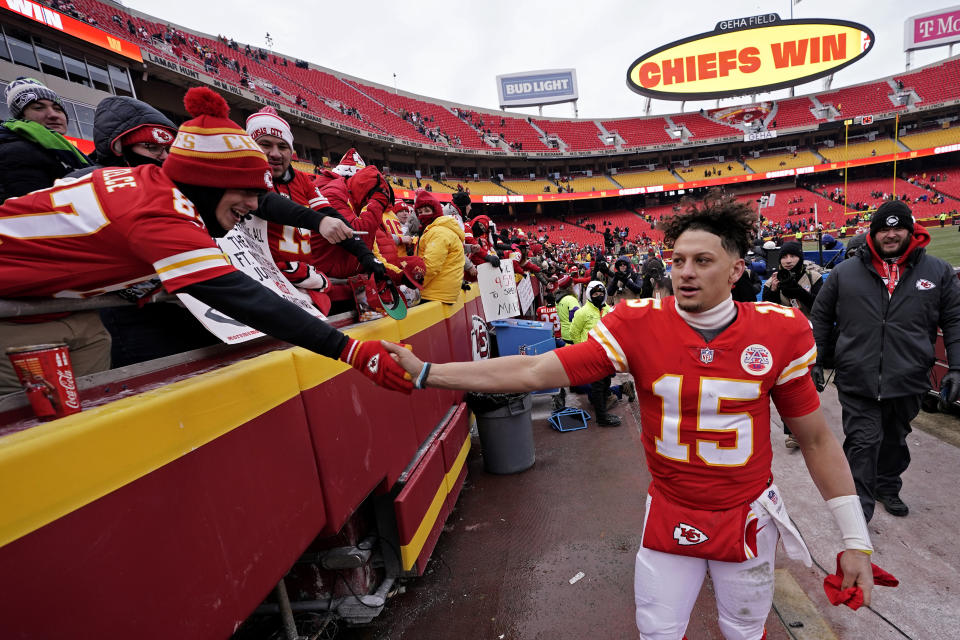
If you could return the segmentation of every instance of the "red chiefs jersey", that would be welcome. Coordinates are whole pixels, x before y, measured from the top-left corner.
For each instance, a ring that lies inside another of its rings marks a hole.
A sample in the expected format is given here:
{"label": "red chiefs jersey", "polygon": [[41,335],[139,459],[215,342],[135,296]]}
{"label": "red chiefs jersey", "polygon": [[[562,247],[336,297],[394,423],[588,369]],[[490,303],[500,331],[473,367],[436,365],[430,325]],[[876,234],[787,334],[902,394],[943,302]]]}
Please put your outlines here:
{"label": "red chiefs jersey", "polygon": [[0,208],[0,297],[84,297],[123,288],[158,274],[166,290],[173,292],[185,286],[234,271],[227,258],[209,235],[193,204],[156,165],[144,165],[139,167],[103,168],[77,180],[61,181],[54,187],[7,200]]}
{"label": "red chiefs jersey", "polygon": [[[275,262],[309,261],[311,254],[311,231],[270,222],[268,226],[268,243]],[[328,201],[308,174],[296,170],[290,167],[293,177],[289,182],[283,183],[279,180],[274,180],[274,191],[298,204],[317,210],[330,206]]]}
{"label": "red chiefs jersey", "polygon": [[784,417],[805,415],[819,407],[819,399],[807,370],[816,359],[816,348],[808,320],[798,311],[770,303],[737,303],[737,319],[709,343],[680,317],[673,296],[660,300],[648,299],[626,300],[601,319],[584,343],[556,351],[573,386],[616,372],[633,372],[641,408],[642,440],[654,484],[672,501],[691,507],[714,510],[726,509],[751,502],[762,492],[771,475],[770,398]]}
{"label": "red chiefs jersey", "polygon": [[539,321],[552,323],[554,331],[554,338],[561,338],[561,329],[558,312],[555,306],[542,306],[537,308],[536,315]]}

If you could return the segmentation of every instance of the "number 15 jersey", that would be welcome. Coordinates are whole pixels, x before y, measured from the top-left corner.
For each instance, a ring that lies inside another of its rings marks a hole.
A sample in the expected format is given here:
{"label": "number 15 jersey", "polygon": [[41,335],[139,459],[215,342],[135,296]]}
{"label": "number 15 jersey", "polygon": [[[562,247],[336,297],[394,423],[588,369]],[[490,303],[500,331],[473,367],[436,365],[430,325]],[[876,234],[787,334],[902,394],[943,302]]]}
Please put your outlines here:
{"label": "number 15 jersey", "polygon": [[670,500],[690,507],[718,510],[749,503],[762,492],[771,475],[770,398],[784,417],[804,416],[819,407],[819,398],[807,372],[816,357],[816,348],[807,318],[792,309],[769,303],[737,303],[737,316],[733,323],[708,343],[677,312],[673,296],[662,300],[646,299],[625,301],[600,321],[584,343],[556,351],[573,386],[616,372],[633,373],[641,409],[642,441],[653,482]]}

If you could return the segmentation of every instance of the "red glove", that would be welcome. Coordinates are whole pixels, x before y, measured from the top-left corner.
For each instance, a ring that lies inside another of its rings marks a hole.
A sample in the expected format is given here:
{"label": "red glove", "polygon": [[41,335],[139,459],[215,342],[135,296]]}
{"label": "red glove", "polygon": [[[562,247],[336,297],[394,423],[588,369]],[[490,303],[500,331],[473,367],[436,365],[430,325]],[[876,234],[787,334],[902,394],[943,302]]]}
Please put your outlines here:
{"label": "red glove", "polygon": [[[379,340],[359,341],[349,337],[347,344],[340,355],[339,359],[349,364],[378,385],[390,390],[410,394],[413,388],[412,378],[391,356],[383,347]],[[406,348],[411,349],[409,345],[398,343]]]}
{"label": "red glove", "polygon": [[[829,601],[835,606],[845,604],[855,611],[863,605],[863,596],[862,589],[857,586],[841,589],[844,574],[840,564],[842,552],[837,554],[836,567],[836,573],[827,576],[824,580],[824,590]],[[895,587],[899,585],[899,581],[890,573],[871,563],[874,585]]]}

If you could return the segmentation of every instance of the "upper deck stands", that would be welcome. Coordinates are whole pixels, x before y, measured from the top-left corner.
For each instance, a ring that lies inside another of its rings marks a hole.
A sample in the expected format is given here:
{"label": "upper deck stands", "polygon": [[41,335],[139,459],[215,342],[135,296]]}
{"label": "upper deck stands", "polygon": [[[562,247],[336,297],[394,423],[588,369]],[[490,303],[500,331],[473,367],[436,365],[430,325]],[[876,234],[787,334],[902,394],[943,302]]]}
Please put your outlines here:
{"label": "upper deck stands", "polygon": [[845,88],[816,96],[822,105],[832,104],[840,113],[844,117],[875,114],[905,109],[903,107],[894,103],[890,98],[894,91],[886,80],[863,85]]}
{"label": "upper deck stands", "polygon": [[[809,97],[804,96],[796,98],[779,101],[776,113],[771,121],[768,125],[769,128],[778,129],[787,129],[795,127],[808,126],[815,126],[819,120],[813,113],[814,104]],[[776,127],[771,126],[776,121]]]}
{"label": "upper deck stands", "polygon": [[604,143],[601,138],[602,133],[594,121],[567,121],[536,120],[532,122],[548,135],[557,135],[567,146],[567,151],[592,150],[612,147]]}
{"label": "upper deck stands", "polygon": [[624,147],[639,147],[674,143],[677,140],[666,133],[668,125],[665,119],[659,118],[641,118],[606,120],[601,123],[606,130],[620,135],[624,142]]}
{"label": "upper deck stands", "polygon": [[689,132],[691,138],[699,139],[712,138],[717,138],[743,135],[743,130],[739,128],[717,122],[697,113],[689,114],[674,114],[669,117],[678,126],[685,126]]}

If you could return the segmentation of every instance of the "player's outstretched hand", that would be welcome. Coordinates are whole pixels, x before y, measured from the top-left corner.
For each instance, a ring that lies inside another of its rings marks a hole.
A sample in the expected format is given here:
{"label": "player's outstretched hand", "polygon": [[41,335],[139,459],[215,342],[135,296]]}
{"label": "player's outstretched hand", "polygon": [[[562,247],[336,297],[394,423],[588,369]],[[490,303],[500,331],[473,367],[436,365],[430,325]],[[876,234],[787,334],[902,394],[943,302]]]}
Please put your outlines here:
{"label": "player's outstretched hand", "polygon": [[412,377],[419,375],[425,363],[417,357],[407,345],[402,346],[388,341],[379,342],[390,355],[390,357]]}
{"label": "player's outstretched hand", "polygon": [[873,571],[868,554],[857,550],[848,549],[841,554],[840,563],[843,573],[843,578],[841,589],[857,586],[861,588],[863,595],[863,604],[869,606],[871,602],[871,595],[874,584]]}
{"label": "player's outstretched hand", "polygon": [[347,363],[380,386],[395,391],[410,394],[413,388],[412,375],[406,372],[392,355],[393,351],[388,351],[384,345],[388,345],[405,352],[410,346],[375,340],[360,341],[349,337],[348,342],[340,356],[340,360]]}
{"label": "player's outstretched hand", "polygon": [[353,237],[353,229],[343,221],[335,217],[327,216],[322,219],[320,224],[319,231],[322,236],[331,244],[335,244]]}

